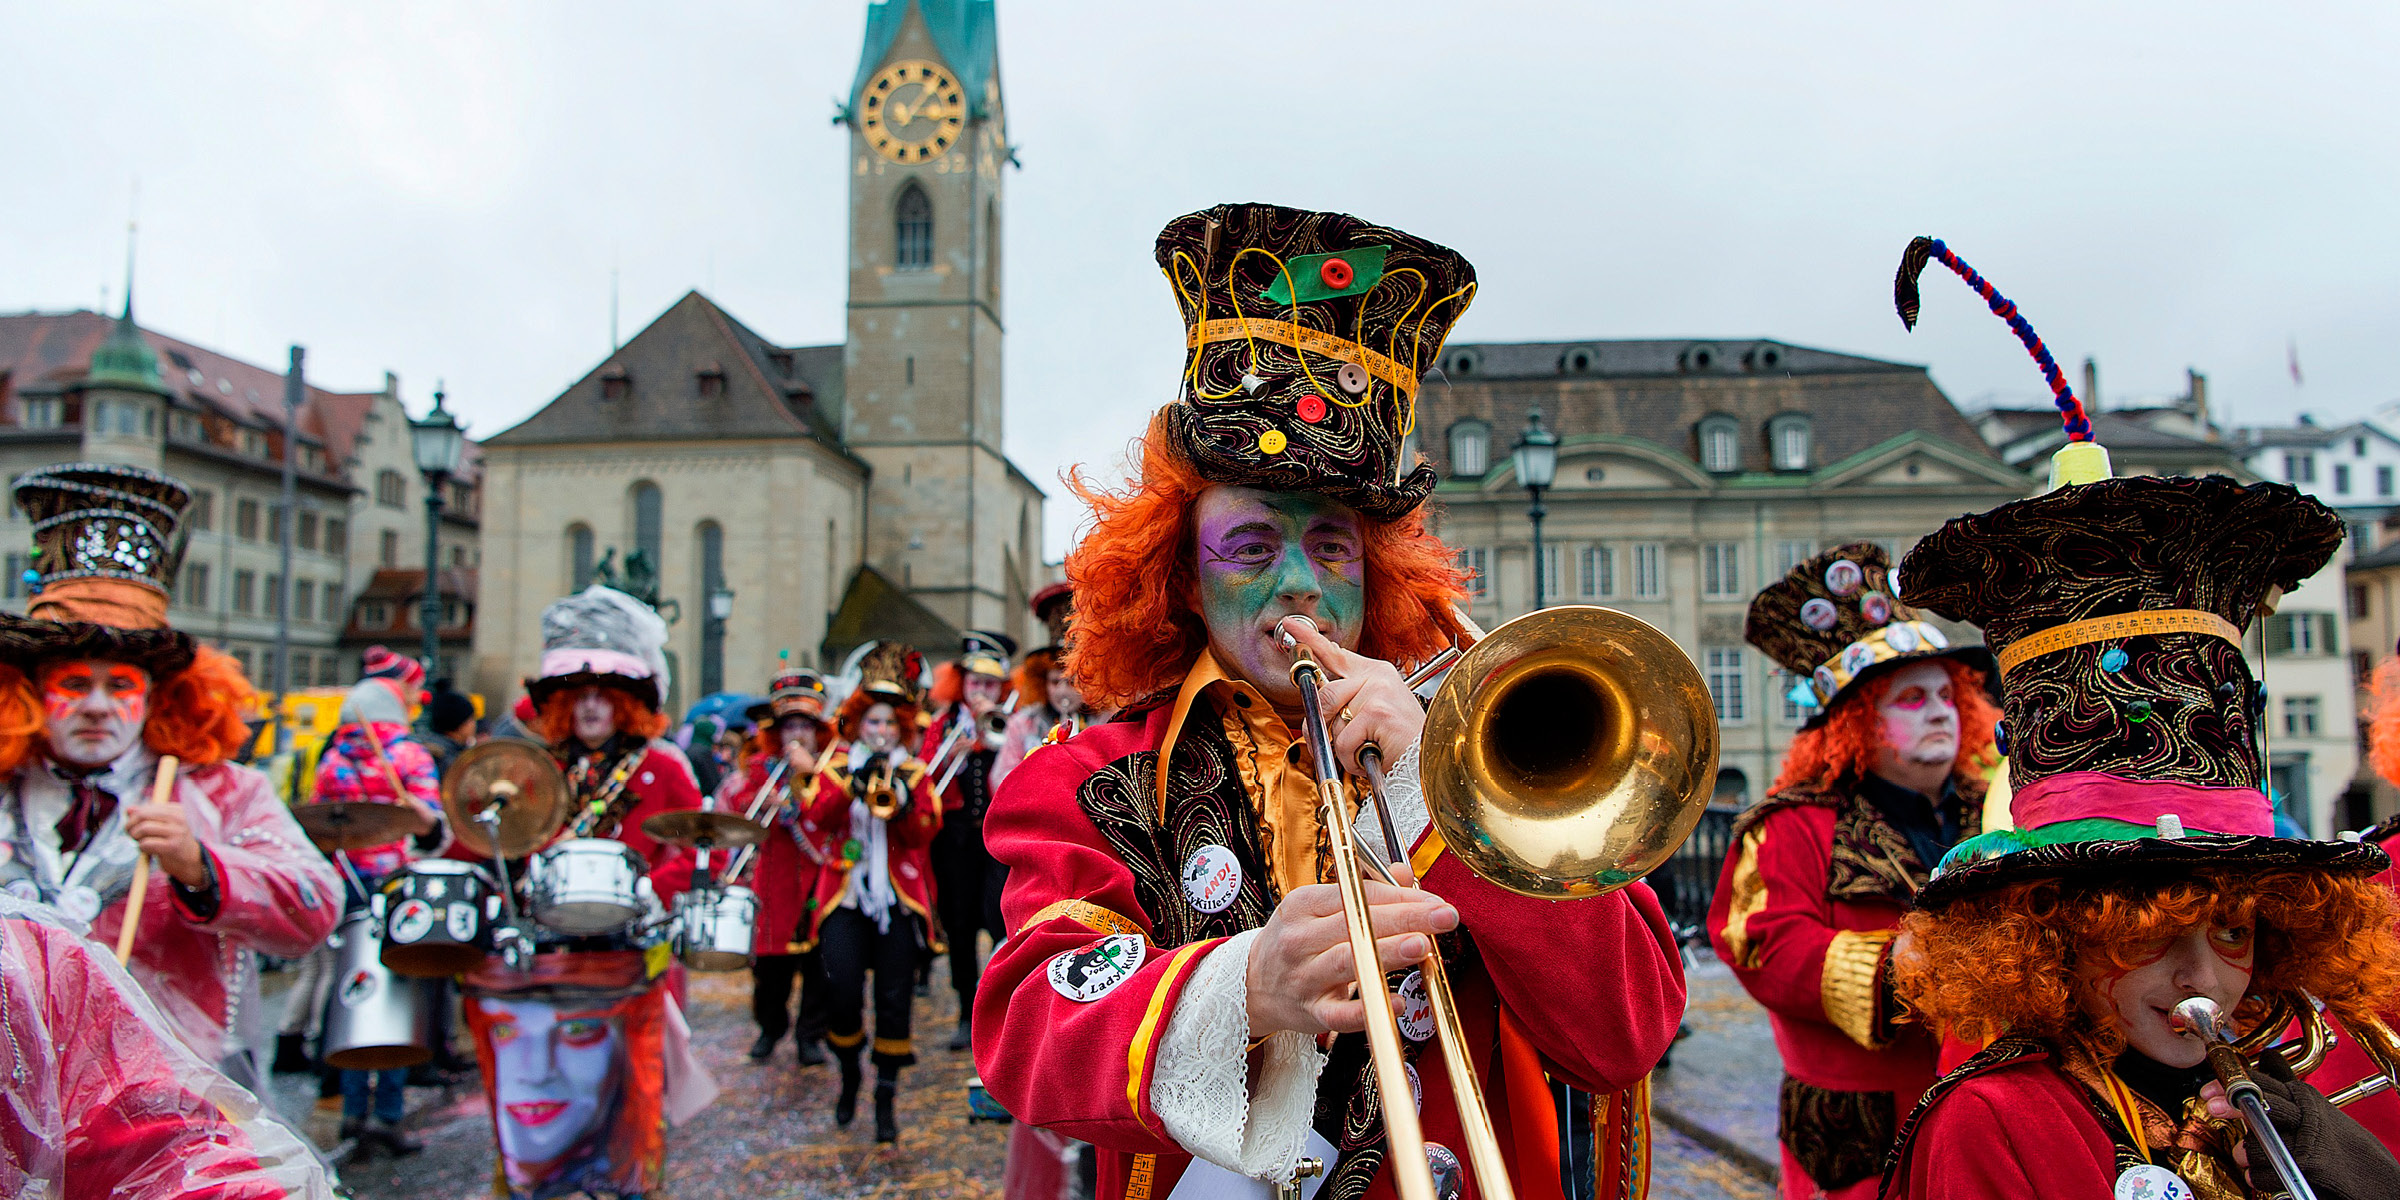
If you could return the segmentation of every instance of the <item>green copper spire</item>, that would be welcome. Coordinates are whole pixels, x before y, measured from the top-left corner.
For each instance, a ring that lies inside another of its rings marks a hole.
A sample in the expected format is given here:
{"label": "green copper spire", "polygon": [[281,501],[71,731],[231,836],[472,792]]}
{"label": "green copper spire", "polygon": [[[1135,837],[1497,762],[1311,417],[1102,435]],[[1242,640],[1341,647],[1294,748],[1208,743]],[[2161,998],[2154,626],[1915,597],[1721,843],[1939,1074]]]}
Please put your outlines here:
{"label": "green copper spire", "polygon": [[133,257],[132,234],[129,227],[127,285],[123,312],[108,337],[94,353],[85,382],[87,387],[111,387],[164,394],[166,390],[156,354],[147,343],[133,318]]}

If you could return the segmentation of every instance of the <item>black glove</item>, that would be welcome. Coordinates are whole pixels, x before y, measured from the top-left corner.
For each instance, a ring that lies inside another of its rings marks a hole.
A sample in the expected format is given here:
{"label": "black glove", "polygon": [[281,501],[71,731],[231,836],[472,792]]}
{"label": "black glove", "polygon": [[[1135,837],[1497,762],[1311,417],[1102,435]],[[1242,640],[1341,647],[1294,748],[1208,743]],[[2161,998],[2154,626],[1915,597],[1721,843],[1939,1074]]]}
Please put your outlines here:
{"label": "black glove", "polygon": [[[2322,1200],[2386,1200],[2400,1196],[2400,1162],[2381,1142],[2309,1084],[2298,1080],[2280,1052],[2271,1049],[2260,1056],[2252,1072],[2267,1105],[2269,1121],[2289,1149],[2303,1176]],[[2262,1194],[2284,1191],[2281,1181],[2255,1134],[2246,1138],[2252,1186]]]}

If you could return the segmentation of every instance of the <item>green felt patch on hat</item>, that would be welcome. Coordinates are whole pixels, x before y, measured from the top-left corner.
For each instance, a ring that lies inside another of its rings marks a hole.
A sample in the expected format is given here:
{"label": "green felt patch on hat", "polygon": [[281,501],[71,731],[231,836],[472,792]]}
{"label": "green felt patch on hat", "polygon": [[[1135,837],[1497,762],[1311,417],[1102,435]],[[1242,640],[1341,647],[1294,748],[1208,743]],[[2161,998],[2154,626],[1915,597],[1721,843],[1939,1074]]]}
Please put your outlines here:
{"label": "green felt patch on hat", "polygon": [[1387,246],[1377,245],[1330,253],[1299,256],[1286,261],[1285,268],[1260,295],[1278,306],[1366,293],[1382,280]]}
{"label": "green felt patch on hat", "polygon": [[2159,837],[2156,827],[2109,818],[2086,818],[2052,823],[2033,830],[2007,829],[1989,831],[1961,841],[1945,854],[1935,874],[1971,863],[2032,849],[2073,843],[2106,841],[2117,842]]}

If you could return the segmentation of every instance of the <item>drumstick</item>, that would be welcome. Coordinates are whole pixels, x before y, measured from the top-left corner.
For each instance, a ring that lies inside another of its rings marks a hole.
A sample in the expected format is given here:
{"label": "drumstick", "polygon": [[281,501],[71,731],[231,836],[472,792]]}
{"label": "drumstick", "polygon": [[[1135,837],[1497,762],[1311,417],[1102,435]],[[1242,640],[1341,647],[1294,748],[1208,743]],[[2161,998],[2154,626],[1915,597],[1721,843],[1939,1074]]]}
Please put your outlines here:
{"label": "drumstick", "polygon": [[[116,957],[121,967],[129,961],[146,894],[152,856],[145,854],[138,857],[130,887],[129,895],[116,949]],[[179,760],[174,755],[164,755],[159,760],[151,800],[153,805],[170,803]]]}

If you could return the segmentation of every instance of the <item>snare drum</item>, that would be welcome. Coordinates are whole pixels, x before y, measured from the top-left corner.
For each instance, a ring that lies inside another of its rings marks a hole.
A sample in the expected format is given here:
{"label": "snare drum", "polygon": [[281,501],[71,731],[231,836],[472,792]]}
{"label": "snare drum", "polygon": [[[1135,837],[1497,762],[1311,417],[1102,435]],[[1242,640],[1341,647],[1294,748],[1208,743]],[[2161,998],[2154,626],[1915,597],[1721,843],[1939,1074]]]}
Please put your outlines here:
{"label": "snare drum", "polygon": [[696,971],[727,971],[743,969],[753,964],[753,937],[759,902],[753,890],[739,885],[690,890],[677,898],[677,927],[675,947],[679,961]]}
{"label": "snare drum", "polygon": [[644,913],[640,884],[646,873],[646,863],[623,843],[605,839],[580,838],[563,841],[535,856],[530,864],[528,889],[534,918],[546,927],[571,935],[597,935],[619,931]]}
{"label": "snare drum", "polygon": [[322,1057],[329,1066],[354,1070],[377,1070],[413,1066],[432,1058],[433,1010],[421,997],[421,986],[416,980],[396,975],[381,962],[381,931],[384,915],[384,896],[372,896],[368,909],[349,912],[328,942],[336,953],[336,974],[322,1031]]}
{"label": "snare drum", "polygon": [[496,918],[501,897],[481,867],[454,860],[430,859],[413,862],[384,889],[388,910],[383,930],[382,962],[393,971],[412,977],[443,977],[466,972],[480,965],[492,946],[492,921]]}

